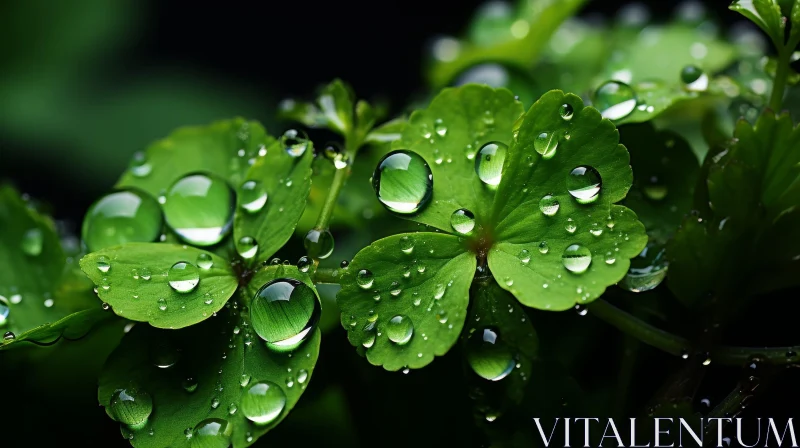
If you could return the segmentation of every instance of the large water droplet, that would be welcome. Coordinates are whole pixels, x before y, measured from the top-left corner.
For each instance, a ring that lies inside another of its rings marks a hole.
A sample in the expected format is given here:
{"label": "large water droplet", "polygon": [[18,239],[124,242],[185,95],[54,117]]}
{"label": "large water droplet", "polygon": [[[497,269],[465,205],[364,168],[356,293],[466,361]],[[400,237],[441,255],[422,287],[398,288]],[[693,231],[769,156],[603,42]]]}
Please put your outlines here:
{"label": "large water droplet", "polygon": [[318,259],[327,259],[333,252],[335,244],[334,238],[330,231],[326,229],[322,230],[312,229],[305,235],[304,246],[307,253],[311,258]]}
{"label": "large water droplet", "polygon": [[595,92],[595,106],[600,112],[603,118],[607,118],[611,120],[618,120],[627,116],[633,112],[637,104],[637,99],[635,91],[627,84],[617,81],[608,81],[599,87]]}
{"label": "large water droplet", "polygon": [[271,348],[278,351],[289,351],[295,349],[313,333],[320,316],[320,306],[319,301],[313,289],[298,280],[285,278],[274,280],[261,287],[255,295],[251,305],[251,316],[253,329],[267,344]]}
{"label": "large water droplet", "polygon": [[250,180],[242,184],[239,190],[239,201],[242,208],[251,213],[255,213],[261,211],[268,200],[268,195],[261,182]]}
{"label": "large water droplet", "polygon": [[246,418],[259,425],[265,425],[270,423],[276,419],[281,413],[285,407],[286,403],[286,396],[283,390],[275,383],[268,381],[260,381],[251,385],[241,399],[241,411]]}
{"label": "large water droplet", "polygon": [[388,320],[385,331],[389,340],[399,345],[403,345],[409,342],[413,336],[414,328],[410,318],[404,315],[397,315]]}
{"label": "large water droplet", "polygon": [[168,271],[168,281],[171,288],[180,293],[187,293],[193,290],[198,284],[200,280],[199,271],[195,266],[190,263],[181,261],[174,264]]}
{"label": "large water droplet", "polygon": [[590,166],[578,166],[571,171],[567,177],[566,182],[569,193],[581,204],[586,204],[594,202],[599,196],[602,185],[602,180],[600,175],[597,170]]}
{"label": "large water droplet", "polygon": [[502,340],[497,329],[493,327],[484,327],[473,332],[468,339],[466,355],[469,365],[476,374],[485,379],[492,381],[498,381],[506,377],[513,371],[515,364],[514,355],[511,349]]}
{"label": "large water droplet", "polygon": [[577,244],[572,244],[565,249],[562,255],[562,262],[566,269],[574,273],[580,274],[586,271],[590,266],[592,259],[590,250],[584,246]]}
{"label": "large water droplet", "polygon": [[130,242],[153,242],[161,235],[163,220],[160,206],[156,200],[147,194],[134,190],[123,190],[108,194],[95,202],[87,211],[82,226],[82,237],[90,252]]}
{"label": "large water droplet", "polygon": [[541,212],[547,216],[553,216],[559,211],[560,205],[557,199],[553,196],[548,194],[548,195],[543,196],[539,203],[539,207]]}
{"label": "large water droplet", "polygon": [[213,267],[213,259],[211,255],[207,253],[200,253],[197,258],[197,266],[202,269],[207,270]]}
{"label": "large water droplet", "polygon": [[209,246],[220,242],[230,231],[234,213],[235,196],[232,190],[224,180],[208,174],[197,173],[188,175],[175,182],[166,193],[166,201],[162,206],[167,223],[183,240],[197,246]]}
{"label": "large water droplet", "polygon": [[194,448],[228,448],[231,442],[230,439],[233,428],[226,420],[218,418],[208,418],[197,424],[191,432],[190,446]]}
{"label": "large water droplet", "polygon": [[708,88],[709,80],[708,76],[698,67],[694,65],[686,65],[681,71],[680,77],[685,89],[689,91],[700,92],[704,91]]}
{"label": "large water droplet", "polygon": [[30,256],[37,256],[42,253],[43,245],[43,234],[41,229],[37,228],[32,228],[25,232],[22,237],[20,244],[21,250],[26,254]]}
{"label": "large water droplet", "polygon": [[556,153],[558,145],[558,138],[555,132],[542,132],[534,139],[534,148],[538,153],[542,155],[543,159],[548,160],[552,158]]}
{"label": "large water droplet", "polygon": [[253,238],[249,236],[242,236],[236,243],[236,249],[240,256],[245,259],[252,259],[257,255],[258,251],[258,242]]}
{"label": "large water droplet", "polygon": [[115,390],[111,397],[109,408],[110,413],[115,420],[126,425],[134,427],[139,426],[147,420],[152,411],[152,398],[147,392],[131,386],[130,387]]}
{"label": "large water droplet", "polygon": [[470,210],[464,209],[459,209],[452,213],[450,220],[452,228],[457,232],[461,234],[469,234],[475,228],[475,216]]}
{"label": "large water droplet", "polygon": [[637,293],[652,290],[662,283],[666,276],[668,263],[666,259],[666,248],[652,243],[648,243],[647,245],[639,255],[631,260],[629,269],[625,277],[620,281],[619,286],[626,290]]}
{"label": "large water droplet", "polygon": [[281,142],[286,152],[292,157],[297,158],[302,156],[305,152],[310,144],[307,134],[302,131],[294,129],[288,129],[281,137]]}
{"label": "large water droplet", "polygon": [[489,142],[482,146],[478,152],[475,162],[475,169],[481,181],[491,187],[496,187],[501,182],[503,164],[506,156],[507,148],[505,144],[498,142]]}
{"label": "large water droplet", "polygon": [[401,214],[413,214],[425,208],[431,200],[433,189],[433,177],[430,167],[423,158],[414,152],[405,150],[399,150],[388,153],[379,163],[373,175],[373,186],[380,202],[390,211]]}
{"label": "large water droplet", "polygon": [[367,289],[371,288],[374,282],[374,276],[371,271],[366,269],[362,269],[357,273],[356,278],[357,284],[363,289]]}
{"label": "large water droplet", "polygon": [[8,318],[10,314],[10,308],[8,300],[4,297],[0,295],[0,328],[4,326],[8,322]]}

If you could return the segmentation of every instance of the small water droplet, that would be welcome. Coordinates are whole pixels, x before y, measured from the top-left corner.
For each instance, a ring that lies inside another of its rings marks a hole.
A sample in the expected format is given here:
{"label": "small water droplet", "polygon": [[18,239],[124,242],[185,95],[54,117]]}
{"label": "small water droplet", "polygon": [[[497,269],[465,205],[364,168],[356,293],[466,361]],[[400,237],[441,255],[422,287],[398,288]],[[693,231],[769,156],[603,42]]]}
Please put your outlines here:
{"label": "small water droplet", "polygon": [[309,257],[316,259],[327,259],[333,252],[335,244],[334,238],[330,231],[326,229],[322,230],[312,229],[307,232],[304,241],[304,246]]}
{"label": "small water droplet", "polygon": [[399,246],[402,253],[409,254],[413,252],[415,244],[413,237],[407,236],[402,236],[399,241]]}
{"label": "small water droplet", "polygon": [[108,257],[104,255],[100,255],[97,259],[96,265],[98,270],[103,273],[108,273],[111,267],[110,262]]}
{"label": "small water droplet", "polygon": [[509,346],[503,342],[498,329],[493,327],[484,327],[473,332],[468,339],[467,344],[466,356],[469,364],[473,371],[479,376],[490,381],[499,381],[506,377],[513,371],[515,364],[514,355]]}
{"label": "small water droplet", "polygon": [[566,248],[562,256],[562,264],[571,272],[578,274],[585,272],[590,266],[592,259],[590,250],[584,246],[577,244],[572,244]]}
{"label": "small water droplet", "polygon": [[457,232],[465,235],[471,233],[475,226],[475,216],[470,210],[464,209],[459,209],[452,213],[450,218],[450,222],[453,229]]}
{"label": "small water droplet", "polygon": [[647,198],[653,201],[660,201],[664,199],[667,195],[668,191],[668,186],[663,182],[659,176],[650,176],[644,183],[642,189],[644,193]]}
{"label": "small water droplet", "polygon": [[310,143],[307,136],[303,131],[294,129],[288,129],[281,137],[281,142],[287,154],[294,158],[299,158],[305,153]]}
{"label": "small water droplet", "polygon": [[396,213],[405,215],[417,213],[428,205],[431,199],[433,190],[433,178],[431,170],[428,164],[421,156],[414,152],[406,150],[398,150],[389,153],[380,161],[372,177],[372,184],[379,201],[389,210]]}
{"label": "small water droplet", "polygon": [[182,293],[188,293],[196,288],[200,281],[198,268],[190,263],[181,261],[174,264],[168,271],[168,281],[171,288],[177,292]]}
{"label": "small water droplet", "polygon": [[183,389],[187,392],[190,393],[194,392],[197,388],[198,384],[197,380],[193,377],[188,377],[183,380],[182,385]]}
{"label": "small water droplet", "polygon": [[409,342],[413,335],[414,328],[410,318],[404,315],[397,315],[388,320],[385,331],[389,340],[399,345],[403,345]]}
{"label": "small water droplet", "polygon": [[158,306],[159,310],[164,311],[168,310],[167,309],[167,304],[165,299],[163,298],[159,298],[157,301]]}
{"label": "small water droplet", "polygon": [[583,204],[592,203],[598,199],[602,185],[602,180],[600,175],[597,170],[590,166],[582,166],[575,167],[568,175],[566,181],[567,188],[571,196],[576,199],[578,203]]}
{"label": "small water droplet", "polygon": [[371,288],[374,282],[374,276],[371,271],[366,269],[362,269],[357,273],[356,278],[357,284],[363,289],[367,289]]}
{"label": "small water droplet", "polygon": [[495,187],[500,184],[502,173],[502,169],[506,155],[507,147],[505,144],[498,142],[490,142],[483,145],[478,152],[475,162],[475,169],[481,181],[489,187]]}
{"label": "small water droplet", "polygon": [[547,254],[549,251],[549,245],[544,241],[543,241],[539,243],[538,248],[538,249],[541,254]]}
{"label": "small water droplet", "polygon": [[568,218],[567,222],[565,226],[565,230],[569,233],[572,234],[576,231],[577,227],[572,218]]}
{"label": "small water droplet", "polygon": [[150,394],[133,386],[119,389],[114,391],[111,397],[109,405],[109,413],[115,420],[128,426],[137,427],[145,423],[152,411],[152,399]]}
{"label": "small water droplet", "polygon": [[135,153],[134,153],[129,166],[129,170],[134,177],[142,178],[147,176],[151,173],[152,169],[152,165],[148,161],[146,154],[140,151]]}
{"label": "small water droplet", "polygon": [[539,202],[539,206],[540,210],[544,215],[549,216],[553,216],[559,211],[560,205],[557,199],[553,196],[548,194],[548,195],[543,196]]}
{"label": "small water droplet", "polygon": [[242,395],[240,404],[242,413],[248,419],[258,425],[265,425],[271,423],[281,414],[285,407],[286,403],[286,396],[283,390],[276,384],[269,381],[260,381],[249,387],[246,393]]}
{"label": "small water droplet", "polygon": [[694,92],[702,92],[708,89],[709,82],[709,78],[700,68],[694,65],[687,65],[681,70],[680,77],[686,90]]}
{"label": "small water droplet", "polygon": [[211,255],[207,253],[200,253],[197,258],[196,262],[198,267],[204,270],[207,270],[213,267],[213,259]]}
{"label": "small water droplet", "polygon": [[3,339],[6,341],[14,340],[16,337],[14,333],[10,331],[8,331],[4,333]]}
{"label": "small water droplet", "polygon": [[637,106],[637,99],[635,91],[628,85],[622,82],[616,81],[608,81],[600,86],[595,92],[594,96],[595,100],[595,106],[600,112],[603,118],[607,118],[611,120],[619,120],[631,114]]}
{"label": "small water droplet", "polygon": [[520,260],[523,265],[527,265],[530,262],[531,258],[530,252],[526,249],[522,249],[518,255],[519,260]]}
{"label": "small water droplet", "polygon": [[534,139],[534,149],[540,154],[544,160],[550,160],[556,153],[558,145],[558,138],[555,132],[542,132]]}
{"label": "small water droplet", "polygon": [[243,236],[237,241],[236,245],[236,249],[240,256],[245,259],[252,259],[257,255],[258,251],[258,243],[253,237],[247,236]]}
{"label": "small water droplet", "polygon": [[249,213],[256,213],[262,210],[268,199],[268,194],[260,182],[252,180],[248,180],[241,185],[239,191],[239,201],[242,208]]}
{"label": "small water droplet", "polygon": [[226,420],[218,418],[208,418],[198,423],[191,432],[191,436],[186,437],[190,439],[192,447],[215,448],[226,448],[230,446],[230,439],[233,428]]}
{"label": "small water droplet", "polygon": [[560,105],[559,112],[561,118],[567,121],[571,120],[573,116],[574,111],[573,107],[569,104],[565,104]]}

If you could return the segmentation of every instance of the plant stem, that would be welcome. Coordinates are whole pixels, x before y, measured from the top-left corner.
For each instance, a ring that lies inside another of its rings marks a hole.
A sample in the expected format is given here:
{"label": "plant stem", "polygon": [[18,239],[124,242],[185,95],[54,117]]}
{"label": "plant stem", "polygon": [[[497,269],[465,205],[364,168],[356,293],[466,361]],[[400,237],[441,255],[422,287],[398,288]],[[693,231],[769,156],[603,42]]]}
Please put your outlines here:
{"label": "plant stem", "polygon": [[[323,204],[315,226],[314,228],[318,230],[327,230],[332,217],[340,194],[351,171],[350,163],[348,166],[342,169],[337,169],[335,173],[327,196]],[[352,132],[345,136],[345,157],[352,163],[355,157],[357,151],[362,142],[354,136]]]}
{"label": "plant stem", "polygon": [[340,280],[341,270],[333,268],[318,268],[312,276],[314,283],[331,284],[339,284]]}
{"label": "plant stem", "polygon": [[[600,299],[588,305],[589,313],[605,321],[625,333],[636,338],[646,344],[673,355],[679,356],[693,344],[687,339],[657,328]],[[754,356],[764,359],[768,363],[779,365],[798,363],[800,359],[797,355],[800,351],[800,346],[764,347],[715,346],[708,351],[713,362],[724,365],[742,366]]]}
{"label": "plant stem", "polygon": [[769,103],[770,108],[777,113],[781,111],[785,88],[788,78],[790,67],[789,65],[791,53],[791,48],[787,47],[779,50],[777,68]]}

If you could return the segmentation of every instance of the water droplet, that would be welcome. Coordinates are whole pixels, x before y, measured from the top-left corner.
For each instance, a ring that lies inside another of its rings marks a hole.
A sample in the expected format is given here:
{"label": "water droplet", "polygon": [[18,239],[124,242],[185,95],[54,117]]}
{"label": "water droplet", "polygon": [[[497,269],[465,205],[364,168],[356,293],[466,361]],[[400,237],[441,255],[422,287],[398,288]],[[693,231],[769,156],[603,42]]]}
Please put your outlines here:
{"label": "water droplet", "polygon": [[566,181],[567,188],[571,196],[575,198],[579,204],[584,204],[591,203],[598,199],[602,184],[602,180],[600,175],[597,170],[590,166],[582,166],[575,167],[568,175]]}
{"label": "water droplet", "polygon": [[666,276],[667,272],[668,263],[666,259],[666,248],[649,242],[639,255],[631,260],[629,269],[623,280],[619,282],[619,286],[626,290],[633,292],[643,292],[652,290],[662,283]]}
{"label": "water droplet", "polygon": [[637,104],[637,99],[635,91],[628,85],[622,82],[616,81],[608,81],[599,87],[595,92],[595,106],[600,112],[603,118],[607,118],[611,120],[619,120],[627,116],[633,112]]}
{"label": "water droplet", "polygon": [[690,91],[699,92],[705,91],[708,87],[709,83],[709,78],[700,68],[694,65],[686,65],[681,71],[680,76],[686,90]]}
{"label": "water droplet", "polygon": [[305,273],[309,272],[313,264],[313,262],[310,258],[306,256],[301,256],[297,263],[297,266],[300,271],[301,272]]}
{"label": "water droplet", "polygon": [[569,104],[564,104],[560,105],[559,112],[561,118],[568,121],[572,119],[574,111],[573,107]]}
{"label": "water droplet", "polygon": [[345,259],[340,262],[340,268],[342,269],[346,269],[349,267],[350,263],[349,261]]}
{"label": "water droplet", "polygon": [[505,144],[498,142],[490,142],[483,145],[478,152],[475,162],[475,169],[481,181],[485,184],[491,187],[496,187],[501,182],[503,164],[506,156],[507,148]]}
{"label": "water droplet", "polygon": [[223,179],[207,174],[197,173],[188,175],[176,181],[166,193],[166,201],[162,206],[167,224],[185,241],[196,246],[209,246],[220,242],[231,230],[235,204],[235,194],[227,183]]}
{"label": "water droplet", "polygon": [[182,385],[183,389],[187,392],[190,393],[194,392],[197,388],[198,384],[197,380],[193,377],[188,377],[183,380]]}
{"label": "water droplet", "polygon": [[110,261],[108,257],[104,255],[100,255],[97,259],[96,265],[98,270],[102,273],[106,273],[109,272],[110,268],[111,268]]}
{"label": "water droplet", "polygon": [[14,333],[10,331],[8,331],[4,333],[3,339],[6,341],[14,340],[16,337]]}
{"label": "water droplet", "polygon": [[265,425],[271,423],[281,414],[285,407],[286,403],[286,396],[283,390],[276,384],[269,381],[260,381],[252,385],[242,397],[240,404],[242,413],[251,421],[259,425]]}
{"label": "water droplet", "polygon": [[266,203],[268,198],[268,195],[261,182],[250,180],[245,182],[240,186],[239,193],[239,201],[242,208],[251,213],[255,213],[261,211]]}
{"label": "water droplet", "polygon": [[450,220],[452,228],[457,232],[465,235],[471,233],[475,226],[475,216],[470,210],[464,209],[459,209],[452,213]]}
{"label": "water droplet", "polygon": [[304,246],[307,253],[311,258],[318,259],[327,259],[333,252],[335,243],[334,238],[330,231],[326,229],[324,230],[312,229],[305,235]]}
{"label": "water droplet", "polygon": [[237,412],[238,408],[238,406],[234,403],[230,403],[230,404],[228,407],[228,411],[229,415],[233,415]]}
{"label": "water droplet", "polygon": [[43,234],[41,229],[37,228],[32,228],[25,232],[22,237],[20,244],[21,250],[26,254],[30,256],[37,256],[42,253],[43,245]]}
{"label": "water droplet", "polygon": [[213,265],[213,259],[211,255],[207,253],[202,253],[198,255],[196,262],[198,267],[205,270],[210,269]]}
{"label": "water droplet", "polygon": [[506,377],[513,371],[515,364],[514,355],[509,346],[504,343],[500,337],[499,332],[495,327],[484,327],[473,332],[468,339],[466,355],[468,363],[472,369],[478,376],[491,381],[499,381]]}
{"label": "water droplet", "polygon": [[388,320],[385,331],[389,340],[399,345],[403,345],[409,342],[413,335],[414,328],[410,318],[404,315],[397,315]]}
{"label": "water droplet", "polygon": [[565,230],[569,233],[572,234],[576,231],[577,227],[572,218],[568,218],[567,223],[565,226]]}
{"label": "water droplet", "polygon": [[167,309],[167,304],[165,299],[163,298],[159,298],[157,301],[158,306],[159,310],[164,311],[168,310]]}
{"label": "water droplet", "polygon": [[254,296],[251,307],[251,316],[253,329],[259,336],[267,342],[267,346],[277,351],[290,351],[295,349],[307,339],[313,333],[320,316],[320,306],[319,301],[313,289],[298,280],[284,278],[274,280],[261,287]]}
{"label": "water droplet", "polygon": [[152,165],[148,163],[147,155],[143,152],[139,151],[139,152],[134,153],[129,166],[129,170],[133,176],[141,178],[148,176],[152,170]]}
{"label": "water droplet", "polygon": [[572,244],[565,249],[562,255],[562,264],[571,272],[578,274],[585,272],[590,266],[592,259],[590,250],[584,246],[577,244]]}
{"label": "water droplet", "polygon": [[308,371],[304,369],[300,369],[297,374],[297,381],[299,384],[303,384],[307,381],[308,377]]}
{"label": "water droplet", "polygon": [[349,164],[350,160],[346,156],[345,152],[339,143],[332,142],[327,144],[323,152],[326,158],[331,161],[336,169],[338,170],[346,168]]}
{"label": "water droplet", "polygon": [[187,293],[195,289],[200,280],[198,268],[190,263],[181,261],[174,264],[168,271],[168,281],[171,288],[180,293]]}
{"label": "water droplet", "polygon": [[547,216],[553,216],[559,211],[560,205],[557,199],[553,196],[548,194],[548,195],[543,196],[539,203],[539,207],[541,212]]}
{"label": "water droplet", "polygon": [[86,214],[82,226],[82,238],[90,252],[130,242],[152,242],[157,240],[161,233],[163,220],[160,206],[156,200],[147,194],[134,190],[121,190],[109,194],[101,198],[91,205]]}
{"label": "water droplet", "polygon": [[555,132],[543,132],[538,135],[534,141],[534,148],[540,155],[541,153],[543,159],[548,160],[552,158],[556,153],[558,145],[558,138]]}
{"label": "water droplet", "polygon": [[151,394],[130,385],[129,387],[115,390],[111,397],[109,405],[109,411],[112,417],[117,421],[126,425],[134,427],[140,426],[147,420],[153,410]]}
{"label": "water droplet", "polygon": [[239,239],[236,244],[236,249],[240,256],[245,259],[252,259],[257,255],[258,251],[258,242],[253,238],[249,236],[244,236]]}
{"label": "water droplet", "polygon": [[195,426],[191,433],[190,442],[190,447],[205,448],[228,448],[231,442],[230,438],[233,430],[232,426],[226,420],[218,418],[209,418],[202,421]]}
{"label": "water droplet", "polygon": [[603,231],[603,227],[598,223],[592,223],[590,227],[589,232],[594,236],[598,237],[602,235]]}
{"label": "water droplet", "polygon": [[180,350],[169,340],[160,340],[153,343],[149,348],[149,358],[152,365],[158,368],[165,369],[173,367],[178,361],[180,357]]}
{"label": "water droplet", "polygon": [[668,192],[668,188],[666,184],[657,176],[650,176],[644,184],[642,188],[644,193],[647,198],[653,201],[661,201],[666,197]]}
{"label": "water droplet", "polygon": [[522,249],[518,255],[518,257],[522,264],[526,265],[530,262],[531,258],[530,253],[527,249]]}
{"label": "water droplet", "polygon": [[437,135],[441,137],[445,136],[447,132],[447,128],[443,123],[441,119],[437,119],[435,122],[434,129]]}
{"label": "water droplet", "polygon": [[538,248],[540,253],[543,254],[547,254],[549,251],[549,245],[544,241],[543,241],[539,243]]}
{"label": "water droplet", "polygon": [[366,269],[362,269],[357,273],[356,278],[357,284],[363,289],[367,289],[371,288],[374,282],[374,276],[371,271]]}
{"label": "water droplet", "polygon": [[373,175],[373,187],[380,202],[390,211],[401,214],[413,214],[425,208],[431,200],[433,189],[433,176],[430,168],[424,159],[415,152],[404,150],[389,152],[379,163]]}
{"label": "water droplet", "polygon": [[579,316],[586,316],[588,313],[588,308],[586,308],[586,306],[579,304],[575,304],[574,308],[576,312]]}
{"label": "water droplet", "polygon": [[413,252],[415,243],[413,238],[409,236],[402,236],[399,241],[399,246],[401,251],[406,254],[410,254]]}
{"label": "water droplet", "polygon": [[292,129],[288,129],[281,137],[281,142],[287,154],[295,158],[301,157],[305,152],[310,144],[308,137],[303,131]]}
{"label": "water droplet", "polygon": [[10,313],[10,309],[8,300],[4,297],[0,295],[0,327],[3,327],[8,321],[8,317]]}

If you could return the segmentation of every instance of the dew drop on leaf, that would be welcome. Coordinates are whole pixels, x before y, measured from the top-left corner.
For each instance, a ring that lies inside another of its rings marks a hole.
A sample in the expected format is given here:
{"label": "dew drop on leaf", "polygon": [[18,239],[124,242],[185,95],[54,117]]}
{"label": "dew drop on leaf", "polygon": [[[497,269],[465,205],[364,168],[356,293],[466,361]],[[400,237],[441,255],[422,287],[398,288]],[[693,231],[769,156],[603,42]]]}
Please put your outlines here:
{"label": "dew drop on leaf", "polygon": [[373,175],[373,187],[380,202],[390,211],[401,214],[413,214],[425,208],[431,200],[433,189],[433,178],[431,170],[426,161],[416,153],[408,150],[397,150],[389,153],[380,161]]}
{"label": "dew drop on leaf", "polygon": [[547,254],[549,251],[549,245],[544,241],[543,241],[539,243],[538,248],[538,249],[541,254]]}
{"label": "dew drop on leaf", "polygon": [[502,169],[506,155],[507,147],[505,144],[498,142],[490,142],[483,145],[478,152],[475,161],[475,169],[481,181],[490,187],[496,187],[500,183],[502,175]]}
{"label": "dew drop on leaf", "polygon": [[637,99],[635,91],[628,85],[622,82],[616,81],[609,81],[599,86],[594,95],[595,102],[595,106],[600,112],[603,118],[607,118],[611,120],[619,120],[627,116],[633,112],[637,104]]}
{"label": "dew drop on leaf", "polygon": [[547,216],[553,216],[559,211],[560,205],[557,199],[553,196],[548,194],[548,195],[543,196],[539,203],[539,208],[542,213]]}
{"label": "dew drop on leaf", "polygon": [[619,286],[628,291],[639,293],[649,291],[655,288],[662,283],[666,276],[667,271],[666,248],[654,244],[648,243],[641,253],[631,260],[629,269],[624,278],[619,282]]}
{"label": "dew drop on leaf", "polygon": [[304,384],[308,378],[308,371],[304,369],[300,369],[297,374],[297,382],[301,384]]}
{"label": "dew drop on leaf", "polygon": [[200,280],[199,271],[196,266],[188,262],[181,261],[174,264],[168,271],[168,281],[171,288],[177,292],[182,293],[187,293],[195,289]]}
{"label": "dew drop on leaf", "polygon": [[552,158],[556,153],[558,145],[558,138],[555,132],[542,132],[534,139],[534,148],[540,155],[541,153],[543,159],[548,160]]}
{"label": "dew drop on leaf", "polygon": [[572,218],[568,218],[567,223],[565,226],[565,230],[569,233],[572,234],[576,231],[577,227]]}
{"label": "dew drop on leaf", "polygon": [[286,396],[283,390],[275,383],[268,381],[259,381],[250,386],[247,391],[242,396],[240,404],[242,413],[248,419],[258,425],[265,425],[274,421],[281,413],[285,407],[286,403]]}
{"label": "dew drop on leaf", "polygon": [[240,378],[240,385],[241,387],[245,387],[250,383],[251,377],[249,374],[242,374]]}
{"label": "dew drop on leaf", "polygon": [[126,425],[135,427],[140,425],[146,421],[150,415],[153,408],[150,394],[133,386],[115,390],[111,397],[109,408],[110,413],[115,420]]}
{"label": "dew drop on leaf", "polygon": [[193,377],[188,377],[183,380],[182,385],[183,389],[187,392],[190,393],[194,392],[197,388],[198,384],[197,380]]}
{"label": "dew drop on leaf", "polygon": [[298,280],[292,279],[276,279],[261,287],[255,295],[251,305],[251,316],[253,329],[261,338],[267,342],[267,346],[276,351],[289,351],[293,350],[303,343],[313,332],[319,319],[321,311],[319,301],[313,289]]}
{"label": "dew drop on leaf", "polygon": [[202,253],[198,255],[196,262],[198,267],[202,269],[206,270],[210,269],[213,265],[213,259],[211,255],[206,253]]}
{"label": "dew drop on leaf", "polygon": [[413,238],[409,236],[404,236],[400,238],[399,243],[398,243],[401,251],[405,254],[411,254],[414,249],[415,243]]}
{"label": "dew drop on leaf", "polygon": [[166,311],[168,307],[167,306],[166,300],[163,298],[159,298],[157,301],[158,306],[159,310],[164,311]]}
{"label": "dew drop on leaf", "polygon": [[331,161],[336,169],[339,170],[346,168],[350,164],[350,160],[349,160],[340,144],[333,142],[327,144],[324,150],[324,154],[327,159]]}
{"label": "dew drop on leaf", "polygon": [[410,318],[404,315],[397,315],[388,320],[385,330],[388,339],[398,345],[403,345],[409,342],[413,336],[414,328]]}
{"label": "dew drop on leaf", "polygon": [[189,439],[191,448],[226,448],[230,446],[230,439],[232,431],[232,426],[226,420],[218,418],[208,418],[197,424],[192,431]]}
{"label": "dew drop on leaf", "polygon": [[249,236],[244,236],[239,239],[236,243],[236,249],[240,256],[245,259],[251,259],[255,257],[258,252],[258,245],[257,241],[253,238]]}
{"label": "dew drop on leaf", "polygon": [[106,273],[109,272],[110,268],[111,268],[109,259],[106,255],[102,255],[97,258],[97,260],[96,265],[98,270],[102,273]]}
{"label": "dew drop on leaf", "polygon": [[250,213],[256,213],[262,210],[268,199],[268,195],[260,181],[248,180],[241,185],[239,191],[239,198],[241,206],[244,210]]}
{"label": "dew drop on leaf", "polygon": [[32,228],[25,232],[22,237],[20,244],[21,250],[26,254],[30,256],[37,256],[42,253],[43,245],[43,234],[41,229],[37,228]]}
{"label": "dew drop on leaf", "polygon": [[5,332],[3,338],[5,341],[14,340],[16,337],[14,333],[10,331],[6,331],[8,332]]}
{"label": "dew drop on leaf", "polygon": [[583,204],[591,203],[598,199],[602,185],[602,180],[598,171],[594,167],[582,165],[575,168],[568,174],[566,181],[567,188],[571,196],[575,198],[578,203]]}
{"label": "dew drop on leaf", "polygon": [[484,327],[473,332],[468,339],[467,344],[466,356],[469,364],[472,369],[478,376],[491,381],[499,381],[506,377],[513,371],[515,364],[514,356],[511,349],[503,342],[498,330],[493,327]]}
{"label": "dew drop on leaf", "polygon": [[0,328],[6,325],[8,318],[10,314],[10,309],[8,300],[4,296],[0,296]]}
{"label": "dew drop on leaf", "polygon": [[522,249],[518,255],[519,260],[520,260],[523,265],[527,265],[530,262],[531,258],[530,252],[526,249]]}
{"label": "dew drop on leaf", "polygon": [[457,232],[465,235],[471,233],[475,226],[475,216],[470,210],[464,209],[459,209],[452,213],[450,220],[452,228]]}
{"label": "dew drop on leaf", "polygon": [[295,158],[301,157],[307,149],[310,143],[307,134],[300,130],[290,129],[285,131],[280,140],[287,154]]}
{"label": "dew drop on leaf", "polygon": [[562,255],[562,262],[566,269],[574,273],[579,274],[585,272],[590,266],[592,259],[590,250],[584,246],[577,244],[572,244],[565,249]]}
{"label": "dew drop on leaf", "polygon": [[305,273],[309,272],[313,263],[313,262],[310,258],[306,256],[301,256],[297,263],[298,268],[301,272]]}
{"label": "dew drop on leaf", "polygon": [[148,161],[146,154],[140,151],[135,153],[134,153],[129,166],[129,170],[134,177],[142,178],[147,177],[151,173],[152,169],[152,165]]}
{"label": "dew drop on leaf", "polygon": [[82,226],[82,237],[89,251],[97,251],[104,248],[131,242],[152,242],[157,240],[161,233],[163,220],[161,209],[157,201],[145,193],[134,190],[121,190],[109,194],[101,198],[91,205],[86,214]]}
{"label": "dew drop on leaf", "polygon": [[681,71],[680,76],[686,90],[694,92],[701,92],[707,90],[709,83],[709,78],[700,68],[694,65],[686,65]]}
{"label": "dew drop on leaf", "polygon": [[569,104],[564,104],[560,105],[559,112],[561,118],[567,121],[571,120],[573,116],[574,112],[574,111],[573,107]]}
{"label": "dew drop on leaf", "polygon": [[166,201],[162,206],[167,224],[185,241],[196,246],[209,246],[220,242],[230,231],[234,214],[235,200],[235,194],[225,180],[209,174],[195,173],[186,176],[176,181],[168,190],[165,195]]}
{"label": "dew drop on leaf", "polygon": [[361,269],[356,275],[356,281],[359,286],[363,289],[367,289],[371,288],[374,282],[374,276],[371,271],[365,269]]}
{"label": "dew drop on leaf", "polygon": [[316,259],[326,259],[332,254],[335,246],[334,238],[330,231],[326,229],[322,230],[314,229],[310,229],[306,235],[304,241],[304,246],[309,257]]}

